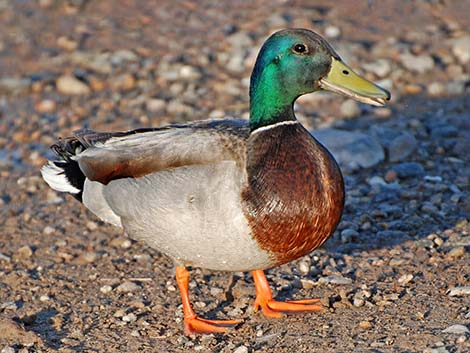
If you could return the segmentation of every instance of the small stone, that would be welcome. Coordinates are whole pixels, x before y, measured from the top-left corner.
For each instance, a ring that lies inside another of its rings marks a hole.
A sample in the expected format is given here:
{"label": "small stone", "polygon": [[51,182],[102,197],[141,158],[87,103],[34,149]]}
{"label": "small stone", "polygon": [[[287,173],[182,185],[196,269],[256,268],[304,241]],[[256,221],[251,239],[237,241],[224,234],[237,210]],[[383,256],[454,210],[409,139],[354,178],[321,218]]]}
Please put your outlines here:
{"label": "small stone", "polygon": [[367,63],[363,65],[364,69],[373,73],[380,78],[382,78],[388,75],[391,71],[391,66],[389,61],[385,59],[379,59],[376,61],[371,63]]}
{"label": "small stone", "polygon": [[399,178],[403,178],[418,177],[424,175],[424,169],[422,165],[418,163],[414,162],[405,162],[407,163],[403,163],[393,166],[392,170],[396,172]]}
{"label": "small stone", "polygon": [[308,261],[300,261],[298,267],[299,272],[303,275],[307,275],[310,271],[310,262]]}
{"label": "small stone", "polygon": [[364,320],[360,322],[358,326],[363,329],[368,329],[372,328],[372,324],[371,322],[367,320]]}
{"label": "small stone", "polygon": [[391,141],[388,147],[389,159],[392,162],[396,162],[405,160],[408,157],[414,152],[418,145],[417,141],[413,134],[406,132],[401,134],[395,138]]}
{"label": "small stone", "polygon": [[50,297],[47,295],[41,295],[39,298],[39,299],[41,302],[45,302],[50,300]]}
{"label": "small stone", "polygon": [[134,292],[140,290],[140,286],[133,282],[129,281],[125,281],[116,288],[116,291],[120,293],[127,293]]}
{"label": "small stone", "polygon": [[86,252],[81,254],[76,260],[78,264],[84,264],[93,263],[98,257],[97,253],[92,251],[88,251]]}
{"label": "small stone", "polygon": [[87,229],[91,231],[93,231],[97,229],[98,227],[97,223],[92,221],[88,221],[86,224]]}
{"label": "small stone", "polygon": [[470,286],[460,286],[458,287],[454,287],[450,288],[447,292],[447,295],[452,296],[459,296],[470,295]]}
{"label": "small stone", "polygon": [[404,274],[406,275],[402,275],[398,280],[398,283],[401,285],[405,285],[412,281],[414,277],[412,274]]}
{"label": "small stone", "polygon": [[112,286],[108,285],[103,285],[105,286],[100,287],[100,292],[104,294],[107,294],[111,292],[112,290]]}
{"label": "small stone", "polygon": [[137,316],[135,314],[131,313],[126,315],[125,314],[122,318],[122,321],[127,322],[133,322],[137,320]]}
{"label": "small stone", "polygon": [[464,256],[466,251],[464,246],[459,246],[451,249],[448,254],[447,254],[449,258],[453,259],[457,259]]}
{"label": "small stone", "polygon": [[329,25],[325,28],[325,32],[324,32],[326,37],[331,38],[337,38],[341,35],[341,31],[338,27]]}
{"label": "small stone", "polygon": [[360,109],[358,104],[355,100],[349,99],[347,99],[341,104],[340,109],[341,116],[345,118],[353,118],[359,115],[360,113]]}
{"label": "small stone", "polygon": [[56,232],[56,229],[55,228],[50,226],[46,226],[43,230],[43,234],[46,235],[51,235]]}
{"label": "small stone", "polygon": [[469,35],[465,35],[460,38],[454,40],[452,46],[452,51],[461,64],[465,64],[469,62],[470,60],[470,37]]}
{"label": "small stone", "polygon": [[145,103],[146,110],[153,113],[160,113],[164,111],[166,106],[166,102],[165,101],[161,99],[151,98],[152,99],[148,99]]}
{"label": "small stone", "polygon": [[88,95],[90,92],[90,88],[83,82],[79,80],[75,77],[70,75],[62,75],[57,79],[56,83],[57,91],[62,94],[69,95]]}
{"label": "small stone", "polygon": [[414,55],[408,52],[400,55],[400,60],[404,67],[409,70],[413,72],[419,73],[421,74],[434,68],[434,62],[431,56],[424,54],[418,55]]}
{"label": "small stone", "polygon": [[119,309],[112,315],[117,318],[121,318],[126,315],[126,311],[123,309]]}
{"label": "small stone", "polygon": [[55,111],[56,109],[56,103],[54,100],[46,99],[39,102],[35,105],[35,110],[39,113],[51,113]]}
{"label": "small stone", "polygon": [[463,334],[469,334],[470,332],[470,330],[464,325],[459,324],[455,324],[455,325],[450,326],[443,330],[442,332],[444,333]]}
{"label": "small stone", "polygon": [[418,94],[422,92],[422,88],[420,85],[416,84],[408,84],[403,87],[403,91],[405,94],[414,95]]}
{"label": "small stone", "polygon": [[391,183],[395,181],[396,180],[398,175],[397,174],[395,171],[391,170],[387,171],[384,177],[384,179],[387,183]]}
{"label": "small stone", "polygon": [[134,76],[131,74],[127,73],[112,78],[110,82],[110,85],[113,90],[124,91],[129,91],[135,88],[136,84],[136,80]]}
{"label": "small stone", "polygon": [[356,298],[356,296],[353,300],[353,305],[356,307],[360,307],[364,306],[365,302],[365,300],[361,298]]}
{"label": "small stone", "polygon": [[348,285],[352,283],[352,279],[344,277],[340,275],[329,275],[331,276],[322,277],[318,279],[318,283],[321,284],[326,284],[328,283],[340,285]]}
{"label": "small stone", "polygon": [[459,336],[456,341],[457,344],[461,344],[465,342],[466,342],[467,338],[466,335],[461,335],[463,336]]}
{"label": "small stone", "polygon": [[17,250],[17,254],[18,258],[22,259],[26,259],[32,256],[33,255],[33,251],[30,247],[26,245],[26,246],[21,247]]}
{"label": "small stone", "polygon": [[428,94],[432,96],[441,96],[445,94],[446,89],[444,85],[442,83],[438,82],[432,82],[432,83],[428,85],[427,90]]}
{"label": "small stone", "polygon": [[13,347],[7,346],[3,348],[2,347],[1,353],[15,353],[15,349]]}
{"label": "small stone", "polygon": [[437,237],[433,240],[436,245],[436,246],[440,247],[444,244],[444,240],[442,238],[438,237]]}
{"label": "small stone", "polygon": [[78,43],[72,39],[71,39],[66,36],[60,36],[57,40],[57,44],[59,48],[69,51],[74,51],[78,47]]}
{"label": "small stone", "polygon": [[110,241],[109,245],[113,247],[127,249],[131,247],[132,245],[132,243],[128,238],[122,237],[123,238],[119,237],[121,238],[116,238]]}
{"label": "small stone", "polygon": [[28,90],[31,84],[31,80],[22,78],[17,78],[3,77],[5,78],[0,78],[0,94],[13,95],[24,93]]}
{"label": "small stone", "polygon": [[242,345],[238,347],[232,352],[235,353],[248,353],[249,351],[247,347],[243,345]]}
{"label": "small stone", "polygon": [[355,230],[350,228],[345,228],[341,233],[341,242],[344,243],[348,243],[352,241],[353,239],[357,239],[359,237],[359,233]]}

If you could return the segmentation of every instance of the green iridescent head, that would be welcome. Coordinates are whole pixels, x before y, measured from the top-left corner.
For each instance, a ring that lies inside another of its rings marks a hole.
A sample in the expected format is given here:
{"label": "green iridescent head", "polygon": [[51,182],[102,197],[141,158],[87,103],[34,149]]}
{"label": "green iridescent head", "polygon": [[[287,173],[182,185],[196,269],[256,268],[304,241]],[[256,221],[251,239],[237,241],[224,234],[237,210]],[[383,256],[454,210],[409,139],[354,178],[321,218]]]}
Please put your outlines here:
{"label": "green iridescent head", "polygon": [[250,125],[252,130],[282,121],[295,119],[292,107],[294,102],[299,96],[321,89],[325,89],[351,97],[359,101],[374,105],[383,105],[390,97],[389,92],[360,77],[344,64],[339,56],[324,38],[314,32],[304,29],[288,29],[274,33],[264,44],[260,51],[251,77],[250,90]]}

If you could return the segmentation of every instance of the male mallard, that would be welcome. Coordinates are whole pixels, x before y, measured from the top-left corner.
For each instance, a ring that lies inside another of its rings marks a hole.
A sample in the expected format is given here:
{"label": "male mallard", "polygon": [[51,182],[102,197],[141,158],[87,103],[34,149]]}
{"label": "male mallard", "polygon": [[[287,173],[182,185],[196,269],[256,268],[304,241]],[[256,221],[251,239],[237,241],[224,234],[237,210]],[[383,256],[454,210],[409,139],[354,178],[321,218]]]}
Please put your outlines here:
{"label": "male mallard", "polygon": [[267,317],[280,317],[284,312],[319,311],[321,307],[317,299],[282,302],[274,300],[264,273],[265,269],[292,261],[319,247],[334,231],[341,217],[344,200],[344,187],[340,170],[332,155],[295,119],[293,103],[299,96],[321,89],[330,90],[369,104],[380,106],[391,97],[388,92],[354,73],[320,35],[305,29],[291,29],[277,32],[266,41],[260,51],[251,77],[249,121],[238,119],[210,120],[123,132],[105,133],[82,130],[52,146],[59,160],[51,161],[41,169],[43,178],[55,190],[70,193],[102,220],[123,228],[130,237],[142,241],[172,258],[176,265],[176,278],[182,297],[185,333],[204,332],[226,332],[226,327],[240,323],[235,320],[208,320],[197,317],[191,306],[188,291],[189,276],[186,266],[196,266],[214,270],[237,271],[251,271],[256,289],[255,311],[260,308]]}

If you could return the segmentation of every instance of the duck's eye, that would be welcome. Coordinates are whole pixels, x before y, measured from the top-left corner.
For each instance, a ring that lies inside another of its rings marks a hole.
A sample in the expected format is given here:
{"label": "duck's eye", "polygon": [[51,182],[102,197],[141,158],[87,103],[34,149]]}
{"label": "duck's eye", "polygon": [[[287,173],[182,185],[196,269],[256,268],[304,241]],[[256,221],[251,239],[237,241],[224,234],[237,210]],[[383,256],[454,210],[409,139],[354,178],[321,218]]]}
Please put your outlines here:
{"label": "duck's eye", "polygon": [[307,52],[307,48],[305,44],[299,43],[297,44],[295,44],[293,48],[293,51],[298,54],[305,54]]}

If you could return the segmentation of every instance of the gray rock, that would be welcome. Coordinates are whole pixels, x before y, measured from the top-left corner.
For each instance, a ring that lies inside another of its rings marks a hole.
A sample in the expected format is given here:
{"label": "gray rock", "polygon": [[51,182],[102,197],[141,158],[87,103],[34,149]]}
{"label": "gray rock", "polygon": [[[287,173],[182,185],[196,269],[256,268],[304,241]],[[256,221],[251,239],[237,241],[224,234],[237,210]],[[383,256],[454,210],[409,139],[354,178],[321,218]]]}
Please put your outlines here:
{"label": "gray rock", "polygon": [[445,333],[464,334],[470,333],[470,330],[464,325],[459,324],[455,324],[455,325],[450,326],[443,330],[442,332]]}
{"label": "gray rock", "polygon": [[421,74],[434,68],[434,62],[431,56],[426,54],[418,55],[414,55],[408,52],[407,52],[400,55],[400,60],[404,67],[410,71],[419,73]]}
{"label": "gray rock", "polygon": [[403,178],[418,177],[424,175],[425,172],[423,167],[421,164],[413,162],[408,162],[406,163],[401,163],[393,167],[392,170],[396,172],[399,178]]}
{"label": "gray rock", "polygon": [[32,81],[26,78],[17,78],[5,77],[0,79],[0,96],[1,94],[10,95],[14,95],[23,93],[27,91]]}
{"label": "gray rock", "polygon": [[402,161],[412,154],[415,150],[418,144],[418,143],[414,135],[408,132],[404,132],[404,133],[398,136],[391,141],[388,147],[388,153],[390,162],[397,162]]}
{"label": "gray rock", "polygon": [[450,296],[459,296],[470,295],[470,286],[462,286],[458,287],[453,287],[448,290],[446,294]]}
{"label": "gray rock", "polygon": [[381,78],[382,78],[388,75],[391,71],[391,65],[389,61],[385,59],[378,59],[378,60],[371,63],[367,63],[362,65],[364,69],[373,73],[377,76]]}
{"label": "gray rock", "polygon": [[327,283],[342,285],[347,285],[352,284],[352,279],[338,275],[329,275],[331,276],[322,277],[318,279],[318,283],[321,284],[329,284]]}
{"label": "gray rock", "polygon": [[316,138],[330,151],[341,166],[349,169],[368,168],[373,166],[384,160],[384,152],[382,147],[375,138],[360,132],[354,132],[329,128],[313,131],[312,135]]}

